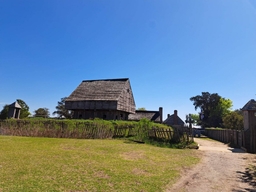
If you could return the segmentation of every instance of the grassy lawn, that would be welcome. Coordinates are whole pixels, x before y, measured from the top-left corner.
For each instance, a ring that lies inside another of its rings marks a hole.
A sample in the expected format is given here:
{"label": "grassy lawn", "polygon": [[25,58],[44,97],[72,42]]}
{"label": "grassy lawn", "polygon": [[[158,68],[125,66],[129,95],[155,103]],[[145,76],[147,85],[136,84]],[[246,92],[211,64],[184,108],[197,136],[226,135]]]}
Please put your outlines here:
{"label": "grassy lawn", "polygon": [[130,192],[139,191],[164,191],[165,187],[178,179],[181,168],[190,166],[200,161],[195,155],[195,150],[161,148],[145,144],[130,143],[124,140],[90,140],[68,139],[42,138],[24,137],[4,136],[0,136],[0,192],[11,191],[79,191],[132,191]]}

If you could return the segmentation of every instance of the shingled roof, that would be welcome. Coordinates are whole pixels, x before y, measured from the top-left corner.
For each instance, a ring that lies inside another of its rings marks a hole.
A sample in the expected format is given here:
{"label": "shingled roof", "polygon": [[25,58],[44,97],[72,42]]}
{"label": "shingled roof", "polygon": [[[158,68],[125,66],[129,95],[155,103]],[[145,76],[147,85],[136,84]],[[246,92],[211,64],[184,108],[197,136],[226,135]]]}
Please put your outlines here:
{"label": "shingled roof", "polygon": [[152,121],[159,122],[161,122],[161,115],[159,111],[148,111],[136,110],[135,114],[129,114],[129,115],[128,119],[134,121],[138,121],[144,118],[148,119]]}
{"label": "shingled roof", "polygon": [[9,105],[10,108],[16,108],[21,109],[21,107],[17,101]]}
{"label": "shingled roof", "polygon": [[252,100],[248,101],[242,109],[244,111],[256,111],[256,101],[254,99],[250,99]]}
{"label": "shingled roof", "polygon": [[93,100],[118,100],[119,97],[124,88],[125,84],[130,80],[127,78],[123,78],[121,79],[114,79],[94,80],[84,80],[71,94],[66,100],[67,101],[74,101]]}
{"label": "shingled roof", "polygon": [[168,113],[168,117],[167,118],[163,123],[168,125],[171,126],[175,125],[179,125],[183,126],[184,124],[183,120],[178,116],[178,111],[176,110],[174,110],[174,114],[170,115]]}

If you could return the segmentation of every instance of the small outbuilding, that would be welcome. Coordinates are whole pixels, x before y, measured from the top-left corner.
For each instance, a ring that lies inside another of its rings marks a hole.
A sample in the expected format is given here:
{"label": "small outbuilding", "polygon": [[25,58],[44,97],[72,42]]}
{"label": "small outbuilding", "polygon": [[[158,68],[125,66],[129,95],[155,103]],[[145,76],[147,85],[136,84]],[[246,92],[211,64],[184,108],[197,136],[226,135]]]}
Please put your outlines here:
{"label": "small outbuilding", "polygon": [[179,128],[184,126],[185,123],[184,122],[178,115],[178,111],[176,110],[174,110],[174,114],[171,115],[169,114],[168,113],[167,118],[163,123],[170,126]]}
{"label": "small outbuilding", "polygon": [[245,148],[246,148],[248,152],[256,153],[256,101],[253,99],[249,100],[242,109],[243,110],[244,122],[244,134]]}
{"label": "small outbuilding", "polygon": [[8,114],[8,118],[12,118],[19,119],[20,115],[20,113],[21,107],[17,101],[9,105]]}
{"label": "small outbuilding", "polygon": [[161,108],[160,106],[158,111],[148,110],[136,110],[134,114],[129,114],[128,119],[129,120],[134,121],[138,121],[145,118],[150,120],[151,121],[158,123],[162,123],[163,110],[162,106]]}
{"label": "small outbuilding", "polygon": [[129,79],[127,78],[122,78],[118,79],[114,79],[92,80],[86,80],[81,82],[81,83],[71,94],[65,101],[65,107],[66,109],[74,111],[74,115],[73,118],[86,119],[90,119],[99,118],[107,120],[128,120],[128,115],[135,113],[136,108],[132,90]]}

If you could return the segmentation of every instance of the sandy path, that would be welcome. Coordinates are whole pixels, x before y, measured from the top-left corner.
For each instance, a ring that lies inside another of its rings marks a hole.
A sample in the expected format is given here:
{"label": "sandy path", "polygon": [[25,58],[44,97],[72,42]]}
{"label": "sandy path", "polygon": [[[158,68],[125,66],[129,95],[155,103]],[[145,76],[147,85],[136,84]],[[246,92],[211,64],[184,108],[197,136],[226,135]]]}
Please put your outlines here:
{"label": "sandy path", "polygon": [[198,151],[195,152],[199,153],[202,157],[201,162],[193,168],[189,170],[185,170],[182,177],[180,179],[173,187],[166,190],[168,192],[174,191],[205,192],[216,192],[223,191],[221,192],[237,191],[241,192],[246,191],[256,191],[256,186],[251,183],[246,176],[246,169],[249,163],[255,163],[255,159],[256,155],[246,153],[240,149],[231,148],[224,144],[219,142],[206,139],[195,138],[195,142],[197,142],[200,146]]}

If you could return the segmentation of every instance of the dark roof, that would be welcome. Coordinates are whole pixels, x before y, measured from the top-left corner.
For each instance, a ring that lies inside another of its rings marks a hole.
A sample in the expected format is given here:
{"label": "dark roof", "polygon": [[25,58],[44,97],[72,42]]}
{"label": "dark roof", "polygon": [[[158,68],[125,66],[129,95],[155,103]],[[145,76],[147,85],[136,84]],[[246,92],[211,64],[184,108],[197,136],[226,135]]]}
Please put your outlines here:
{"label": "dark roof", "polygon": [[9,105],[10,108],[17,108],[21,109],[21,107],[17,101]]}
{"label": "dark roof", "polygon": [[135,114],[129,114],[128,118],[129,120],[138,121],[141,119],[145,118],[151,120],[151,121],[160,122],[160,112],[158,111],[148,111],[140,110],[136,110]]}
{"label": "dark roof", "polygon": [[71,94],[66,100],[67,101],[75,101],[94,100],[118,100],[120,95],[122,92],[126,84],[130,80],[127,78],[121,78],[119,79],[112,79],[92,80],[84,80]]}
{"label": "dark roof", "polygon": [[184,125],[184,123],[182,119],[178,116],[174,114],[172,115],[170,115],[163,123],[171,126],[172,125]]}
{"label": "dark roof", "polygon": [[252,99],[246,103],[242,109],[244,111],[252,111],[250,110],[256,111],[256,101],[253,99]]}

